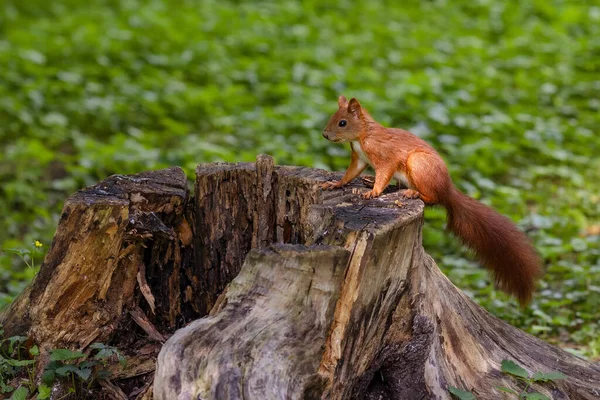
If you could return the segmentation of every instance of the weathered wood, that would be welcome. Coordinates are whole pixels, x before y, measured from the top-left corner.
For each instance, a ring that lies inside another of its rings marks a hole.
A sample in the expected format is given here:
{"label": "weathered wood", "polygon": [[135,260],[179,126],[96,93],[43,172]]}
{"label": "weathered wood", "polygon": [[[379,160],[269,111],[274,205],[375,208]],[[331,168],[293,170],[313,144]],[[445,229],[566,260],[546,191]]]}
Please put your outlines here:
{"label": "weathered wood", "polygon": [[127,400],[128,398],[126,394],[117,386],[110,381],[102,379],[99,383],[105,391],[112,399],[117,400]]}
{"label": "weathered wood", "polygon": [[[446,278],[428,255],[421,251],[420,256],[425,267],[422,271],[415,272],[412,277],[413,297],[420,293],[426,293],[429,298],[420,297],[415,304],[416,315],[420,318],[427,317],[433,328],[432,337],[432,347],[433,353],[429,360],[437,363],[440,373],[437,377],[425,376],[430,379],[445,379],[455,385],[473,389],[482,398],[491,398],[499,395],[493,386],[518,387],[522,389],[524,385],[515,385],[515,380],[505,375],[498,379],[497,369],[503,359],[511,359],[532,372],[545,372],[554,370],[564,372],[569,379],[559,381],[554,385],[534,385],[533,388],[551,398],[594,399],[600,398],[600,366],[591,364],[543,341],[533,337],[493,316],[474,303]],[[445,388],[440,385],[436,388],[440,391]]]}
{"label": "weathered wood", "polygon": [[[38,368],[40,372],[48,360],[45,351],[56,348],[67,348],[86,351],[88,345],[94,342],[112,343],[133,360],[132,367],[149,361],[152,367],[144,373],[152,372],[157,351],[138,356],[135,351],[153,340],[164,340],[163,335],[172,333],[187,318],[182,313],[180,278],[182,267],[193,259],[185,212],[188,200],[187,179],[179,167],[128,176],[116,175],[76,193],[66,201],[53,242],[34,281],[16,300],[2,317],[6,335],[29,335],[42,351]],[[198,318],[199,314],[192,314],[189,319]]]}
{"label": "weathered wood", "polygon": [[[554,384],[533,385],[535,389],[555,399],[600,399],[600,369],[512,327],[486,313],[449,282],[421,247],[422,201],[403,199],[393,186],[381,198],[365,201],[352,192],[365,189],[359,179],[342,190],[322,192],[319,185],[340,175],[308,168],[275,166],[270,157],[260,156],[254,164],[203,163],[197,167],[194,198],[188,196],[186,177],[177,167],[130,176],[117,175],[75,194],[66,202],[55,238],[37,277],[1,318],[7,334],[29,334],[43,351],[60,346],[84,351],[96,340],[116,346],[130,360],[126,369],[114,367],[111,381],[99,395],[146,399],[295,399],[449,399],[448,385],[470,390],[481,399],[503,398],[496,385],[517,389],[522,385],[499,371],[501,359],[512,359],[531,371],[559,370],[569,377]],[[160,349],[154,383],[151,374]]]}
{"label": "weathered wood", "polygon": [[[251,252],[242,271],[230,285],[212,317],[202,319],[177,332],[162,349],[155,381],[154,393],[157,399],[195,398],[319,398],[325,390],[342,392],[337,388],[330,388],[334,378],[342,386],[369,367],[389,326],[389,319],[402,292],[412,252],[418,238],[422,203],[412,201],[403,211],[396,206],[393,199],[361,204],[340,201],[333,193],[323,200],[315,182],[313,171],[297,168],[278,168],[278,184],[297,189],[279,189],[288,195],[280,197],[277,209],[284,212],[278,225],[283,239],[303,238],[310,242],[330,242],[344,245],[334,247],[318,244],[309,247],[276,245],[267,250]],[[291,199],[293,192],[302,194],[299,201]],[[348,254],[340,265],[341,250]],[[295,213],[287,213],[293,207],[297,208]]]}
{"label": "weathered wood", "polygon": [[257,199],[256,190],[257,175],[255,165],[250,163],[240,164],[199,164],[196,173],[195,200],[196,233],[195,244],[196,262],[194,268],[188,271],[190,286],[188,290],[190,303],[198,313],[205,315],[212,307],[217,296],[224,288],[239,272],[245,256],[251,248],[254,229],[252,221]]}
{"label": "weathered wood", "polygon": [[[29,333],[35,341],[46,348],[62,346],[84,348],[92,342],[108,340],[122,319],[123,310],[133,307],[138,300],[134,297],[139,266],[150,258],[144,268],[156,277],[151,288],[155,295],[165,293],[164,277],[173,273],[172,263],[178,268],[181,250],[173,226],[181,222],[187,197],[187,183],[182,169],[173,168],[161,171],[149,172],[131,176],[115,175],[96,185],[78,192],[67,200],[63,209],[55,237],[37,276],[28,291],[22,294],[12,308],[27,309],[26,313],[8,311],[3,321],[10,334]],[[172,305],[168,296],[159,296],[159,315],[168,315],[179,305]],[[155,272],[154,268],[161,268],[160,274]],[[151,258],[143,253],[153,252]],[[169,327],[176,328],[172,322]]]}
{"label": "weathered wood", "polygon": [[[225,304],[216,316],[201,319],[176,332],[167,351],[162,350],[161,368],[155,377],[154,398],[264,398],[267,392],[274,398],[304,398],[323,384],[318,374],[319,357],[335,307],[335,299],[340,288],[349,252],[341,248],[326,248],[310,251],[300,245],[278,245],[266,250],[254,250],[249,253],[243,270],[228,287]],[[196,357],[184,357],[185,353],[193,353]],[[230,352],[218,351],[227,348]]]}
{"label": "weathered wood", "polygon": [[[254,398],[275,399],[316,398],[339,399],[449,399],[448,385],[470,390],[483,399],[503,398],[495,385],[518,389],[522,384],[500,372],[501,359],[512,359],[532,371],[559,370],[568,376],[568,380],[532,387],[552,398],[597,398],[600,371],[592,365],[526,334],[487,314],[449,282],[421,247],[422,202],[403,199],[397,192],[364,202],[353,192],[360,184],[336,192],[320,192],[317,184],[332,177],[320,171],[291,167],[275,167],[269,181],[275,194],[275,243],[294,243],[293,247],[277,244],[250,252],[239,274],[214,303],[210,316],[199,320],[180,330],[165,343],[159,356],[154,386],[155,399],[233,399]],[[218,205],[219,212],[230,212],[230,197],[221,201],[219,192],[205,193],[202,198],[205,205]],[[338,272],[340,263],[333,261],[342,249],[349,253],[342,281]],[[317,301],[308,280],[328,289]],[[253,189],[236,187],[246,197]],[[242,225],[247,236],[256,231]],[[243,165],[244,170],[253,172],[252,165]],[[252,204],[252,199],[244,198],[245,205]],[[241,185],[253,180],[245,177]],[[260,223],[249,219],[249,224]]]}
{"label": "weathered wood", "polygon": [[371,399],[449,399],[448,385],[471,391],[480,399],[492,399],[505,398],[497,386],[521,390],[525,389],[525,384],[499,371],[502,360],[509,359],[524,367],[532,374],[538,372],[561,371],[567,375],[568,379],[544,384],[535,384],[530,387],[552,399],[600,399],[600,368],[530,335],[491,315],[473,302],[450,282],[442,273],[432,259],[419,246],[413,254],[413,264],[408,275],[406,290],[393,314],[393,322],[384,339],[378,356],[367,373],[357,380],[352,392],[352,398]]}

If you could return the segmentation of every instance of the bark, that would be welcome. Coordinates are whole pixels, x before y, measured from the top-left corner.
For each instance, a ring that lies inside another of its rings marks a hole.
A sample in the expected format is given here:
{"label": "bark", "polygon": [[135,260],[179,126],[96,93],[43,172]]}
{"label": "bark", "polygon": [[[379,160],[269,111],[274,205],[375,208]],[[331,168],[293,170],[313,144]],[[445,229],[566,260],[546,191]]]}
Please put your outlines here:
{"label": "bark", "polygon": [[169,399],[449,399],[448,386],[472,391],[480,399],[504,398],[497,385],[522,390],[524,385],[499,371],[502,359],[511,359],[532,372],[558,370],[569,376],[566,380],[532,386],[553,399],[600,399],[600,369],[525,333],[488,314],[448,281],[422,247],[423,202],[403,199],[393,186],[381,198],[364,201],[353,191],[366,189],[358,180],[341,191],[321,192],[320,183],[341,176],[314,169],[274,165],[271,157],[259,156],[256,163],[219,163],[198,165],[193,198],[189,196],[185,174],[178,167],[130,176],[116,175],[67,199],[52,245],[37,276],[2,318],[7,335],[27,334],[44,350],[61,347],[87,351],[90,343],[100,341],[116,346],[129,357],[126,370],[111,366],[111,380],[102,382],[104,396]]}
{"label": "bark", "polygon": [[[186,237],[188,192],[186,176],[179,167],[128,176],[116,175],[72,195],[65,203],[53,241],[38,274],[32,283],[15,301],[2,317],[6,337],[14,335],[28,335],[43,350],[37,367],[40,374],[48,361],[47,349],[66,348],[88,352],[90,343],[101,342],[115,346],[128,358],[128,367],[124,370],[115,366],[113,372],[128,385],[135,386],[135,380],[143,380],[154,371],[156,355],[161,347],[147,347],[165,335],[169,335],[185,321],[181,303],[180,271],[193,260],[192,247]],[[117,393],[111,383],[106,383],[104,392],[109,398]],[[67,388],[57,385],[55,395],[58,399]]]}
{"label": "bark", "polygon": [[[360,185],[334,192],[320,192],[319,183],[330,177],[319,171],[288,167],[276,167],[273,175],[269,172],[269,192],[263,193],[252,185],[237,188],[237,197],[243,199],[245,209],[258,208],[250,202],[275,194],[275,241],[259,240],[255,233],[245,244],[261,242],[262,246],[249,252],[239,273],[216,301],[209,316],[196,321],[177,332],[164,345],[159,356],[154,386],[154,396],[158,399],[242,399],[246,398],[293,399],[317,398],[338,399],[450,399],[449,385],[469,390],[482,399],[502,398],[497,386],[523,390],[523,384],[500,372],[502,359],[511,359],[532,372],[557,370],[567,374],[568,380],[531,386],[551,398],[599,398],[600,371],[592,365],[500,321],[475,304],[447,280],[421,246],[422,202],[403,199],[395,192],[378,199],[362,202],[354,192]],[[216,206],[223,219],[232,218],[234,230],[241,225],[243,235],[249,236],[258,223],[268,227],[266,238],[272,237],[272,211],[240,224],[239,217],[221,215],[231,208],[231,191],[224,197],[217,191],[204,191],[200,197],[203,207]],[[223,165],[219,174],[229,183],[232,165]],[[242,165],[246,171],[252,171],[252,165]],[[258,214],[247,211],[246,216]]]}
{"label": "bark", "polygon": [[137,284],[138,271],[142,268],[146,271],[151,291],[158,300],[156,313],[151,313],[154,325],[168,332],[176,327],[173,318],[169,318],[179,306],[176,295],[169,296],[169,286],[164,282],[178,277],[186,247],[179,244],[177,227],[186,223],[184,213],[188,196],[185,174],[178,167],[161,171],[149,172],[131,176],[115,175],[100,183],[77,192],[66,201],[53,242],[33,283],[15,302],[5,315],[3,322],[8,334],[30,333],[38,344],[46,348],[65,346],[84,348],[92,342],[109,340],[123,319],[123,312],[141,303],[146,310],[150,308],[146,300],[142,301]]}

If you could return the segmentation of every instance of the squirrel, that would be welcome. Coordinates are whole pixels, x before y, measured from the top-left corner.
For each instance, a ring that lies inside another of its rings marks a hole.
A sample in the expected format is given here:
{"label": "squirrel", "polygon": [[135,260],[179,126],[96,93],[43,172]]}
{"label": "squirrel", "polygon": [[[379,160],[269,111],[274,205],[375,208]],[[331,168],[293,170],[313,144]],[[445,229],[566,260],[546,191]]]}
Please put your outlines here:
{"label": "squirrel", "polygon": [[351,162],[343,177],[338,182],[325,182],[321,189],[328,190],[344,186],[356,177],[370,164],[375,171],[375,181],[373,189],[362,194],[365,199],[378,197],[394,177],[406,187],[403,193],[404,198],[419,198],[427,205],[443,205],[447,211],[447,228],[467,246],[472,249],[479,260],[489,271],[500,289],[517,298],[521,306],[525,307],[531,300],[537,279],[542,275],[541,261],[529,238],[508,218],[476,200],[462,193],[454,186],[445,163],[432,146],[417,136],[405,130],[385,127],[376,122],[354,97],[349,102],[343,95],[338,98],[339,109],[332,115],[323,133],[325,138],[333,142],[351,142]]}

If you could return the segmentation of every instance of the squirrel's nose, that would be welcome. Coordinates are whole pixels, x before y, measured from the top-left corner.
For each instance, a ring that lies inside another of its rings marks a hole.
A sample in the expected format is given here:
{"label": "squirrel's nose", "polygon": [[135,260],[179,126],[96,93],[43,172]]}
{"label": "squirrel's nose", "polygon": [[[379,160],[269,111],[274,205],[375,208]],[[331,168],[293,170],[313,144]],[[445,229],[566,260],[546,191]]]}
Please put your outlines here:
{"label": "squirrel's nose", "polygon": [[325,131],[322,133],[322,135],[323,137],[327,139],[328,139],[328,137]]}

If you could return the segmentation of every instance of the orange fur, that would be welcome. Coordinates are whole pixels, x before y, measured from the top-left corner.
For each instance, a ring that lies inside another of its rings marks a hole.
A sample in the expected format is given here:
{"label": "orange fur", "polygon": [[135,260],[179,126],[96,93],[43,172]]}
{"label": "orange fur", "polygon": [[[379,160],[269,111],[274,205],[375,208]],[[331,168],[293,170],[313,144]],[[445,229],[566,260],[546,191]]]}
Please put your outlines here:
{"label": "orange fur", "polygon": [[342,187],[360,174],[369,163],[376,172],[374,189],[362,194],[364,198],[378,197],[393,178],[405,183],[408,188],[403,195],[407,197],[419,197],[428,205],[442,204],[447,210],[448,218],[447,227],[467,246],[473,250],[478,258],[490,271],[498,287],[517,298],[523,307],[529,302],[535,289],[535,281],[541,274],[540,260],[528,237],[507,218],[479,202],[463,194],[454,187],[444,161],[430,145],[420,138],[405,130],[380,126],[361,106],[356,99],[347,100],[343,95],[338,98],[339,109],[330,119],[323,133],[324,138],[336,142],[351,142],[352,156],[350,166],[341,181],[323,183],[323,189]]}

